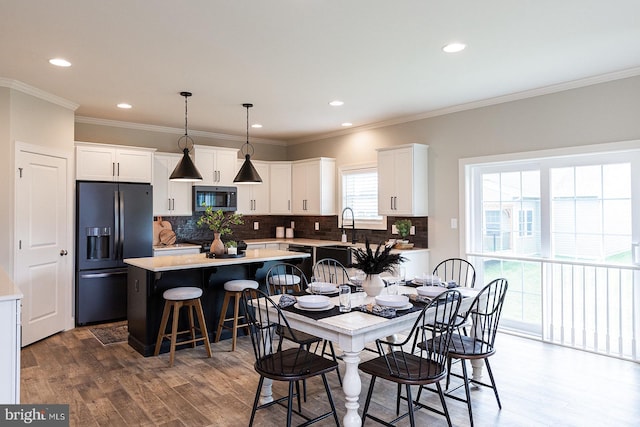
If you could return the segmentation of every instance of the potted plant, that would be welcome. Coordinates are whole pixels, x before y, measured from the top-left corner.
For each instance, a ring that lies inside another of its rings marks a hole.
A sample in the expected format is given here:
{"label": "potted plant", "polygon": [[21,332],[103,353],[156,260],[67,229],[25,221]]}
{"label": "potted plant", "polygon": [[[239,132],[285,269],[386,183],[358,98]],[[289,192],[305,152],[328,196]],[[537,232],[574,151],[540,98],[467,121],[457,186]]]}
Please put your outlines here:
{"label": "potted plant", "polygon": [[233,232],[231,228],[232,225],[240,225],[244,224],[242,217],[242,214],[234,213],[226,215],[221,209],[214,211],[211,207],[207,207],[202,216],[198,219],[197,224],[200,227],[207,227],[214,232],[214,239],[209,250],[217,255],[225,254],[225,247],[221,239],[222,236],[232,234]]}
{"label": "potted plant", "polygon": [[411,219],[398,219],[394,224],[397,230],[397,231],[401,238],[400,243],[408,243],[407,237],[409,236],[412,225]]}
{"label": "potted plant", "polygon": [[365,249],[358,248],[353,251],[353,256],[355,261],[351,266],[361,270],[367,275],[363,283],[363,287],[367,295],[372,296],[378,296],[384,287],[384,283],[379,275],[384,272],[392,272],[395,266],[407,260],[398,253],[391,253],[392,247],[380,243],[375,251],[372,250],[368,239],[365,240]]}
{"label": "potted plant", "polygon": [[237,255],[237,242],[232,240],[230,241],[225,242],[225,246],[227,254],[232,255]]}

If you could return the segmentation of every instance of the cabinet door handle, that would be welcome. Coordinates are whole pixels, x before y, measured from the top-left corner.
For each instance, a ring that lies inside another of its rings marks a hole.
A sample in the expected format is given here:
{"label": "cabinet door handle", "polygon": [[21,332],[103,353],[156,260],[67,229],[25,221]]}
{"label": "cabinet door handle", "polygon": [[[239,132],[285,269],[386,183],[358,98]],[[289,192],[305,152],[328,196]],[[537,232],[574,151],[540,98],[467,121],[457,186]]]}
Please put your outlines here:
{"label": "cabinet door handle", "polygon": [[390,199],[390,209],[393,210],[393,196],[391,196]]}
{"label": "cabinet door handle", "polygon": [[116,177],[115,176],[115,162],[112,162],[112,176]]}
{"label": "cabinet door handle", "polygon": [[119,174],[120,166],[118,161],[117,168],[117,175],[119,178]]}
{"label": "cabinet door handle", "polygon": [[173,197],[171,200],[171,210],[175,210],[175,200]]}
{"label": "cabinet door handle", "polygon": [[168,198],[168,209],[170,212],[171,208],[171,198]]}
{"label": "cabinet door handle", "polygon": [[397,210],[397,196],[394,196],[394,210]]}
{"label": "cabinet door handle", "polygon": [[290,211],[291,209],[291,200],[288,200],[288,206],[287,210]]}

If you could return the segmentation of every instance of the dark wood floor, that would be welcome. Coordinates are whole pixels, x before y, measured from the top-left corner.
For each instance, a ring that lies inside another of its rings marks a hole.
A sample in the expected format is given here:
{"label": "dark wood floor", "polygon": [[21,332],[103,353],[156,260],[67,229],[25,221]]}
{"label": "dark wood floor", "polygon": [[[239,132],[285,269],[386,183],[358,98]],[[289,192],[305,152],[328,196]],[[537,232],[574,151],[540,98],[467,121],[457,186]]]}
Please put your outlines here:
{"label": "dark wood floor", "polygon": [[[86,327],[61,333],[22,349],[21,403],[69,403],[72,426],[247,426],[258,377],[252,369],[253,357],[250,342],[246,337],[239,338],[239,348],[231,354],[229,341],[212,345],[214,356],[207,359],[203,348],[178,351],[174,368],[168,368],[168,355],[144,358],[124,343],[103,346]],[[491,360],[504,409],[499,410],[491,389],[472,391],[475,426],[640,426],[640,364],[608,358],[503,334],[497,338],[498,352]],[[393,408],[394,387],[379,380],[371,411],[382,416]],[[327,408],[321,381],[312,380],[308,385],[309,400],[302,408],[312,414]],[[285,409],[277,406],[258,412],[256,426],[283,426]],[[466,406],[450,399],[448,405],[455,426],[469,426]],[[417,425],[447,425],[441,417],[423,410],[418,412]],[[335,375],[329,375],[341,420],[345,412],[343,399]],[[365,399],[369,378],[364,378],[361,400]],[[274,383],[274,393],[285,393],[285,387]],[[426,400],[438,404],[437,396],[430,393]],[[315,425],[334,425],[329,418]],[[400,426],[409,425],[407,419],[400,422]],[[372,357],[366,351],[364,357]],[[302,419],[294,419],[298,425]],[[366,425],[376,424],[369,420]]]}

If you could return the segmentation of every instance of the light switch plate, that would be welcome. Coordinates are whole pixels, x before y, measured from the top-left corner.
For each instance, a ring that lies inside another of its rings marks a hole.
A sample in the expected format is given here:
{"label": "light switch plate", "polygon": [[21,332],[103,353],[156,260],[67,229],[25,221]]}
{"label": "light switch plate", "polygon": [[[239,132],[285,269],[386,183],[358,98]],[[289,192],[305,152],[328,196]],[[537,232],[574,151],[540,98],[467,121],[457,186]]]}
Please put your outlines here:
{"label": "light switch plate", "polygon": [[457,218],[451,218],[450,225],[452,230],[453,229],[457,229],[458,225],[458,221]]}
{"label": "light switch plate", "polygon": [[319,226],[319,222],[315,222],[315,226],[314,227],[316,231],[319,231],[320,227]]}
{"label": "light switch plate", "polygon": [[391,230],[392,234],[398,234],[398,233],[397,229],[395,225],[392,225],[392,229]]}
{"label": "light switch plate", "polygon": [[410,229],[410,235],[415,235],[415,226],[411,226]]}
{"label": "light switch plate", "polygon": [[253,223],[253,229],[255,230],[259,230],[259,221],[258,223],[257,221]]}
{"label": "light switch plate", "polygon": [[290,228],[294,229],[295,227],[295,223],[296,222],[292,221],[290,223]]}

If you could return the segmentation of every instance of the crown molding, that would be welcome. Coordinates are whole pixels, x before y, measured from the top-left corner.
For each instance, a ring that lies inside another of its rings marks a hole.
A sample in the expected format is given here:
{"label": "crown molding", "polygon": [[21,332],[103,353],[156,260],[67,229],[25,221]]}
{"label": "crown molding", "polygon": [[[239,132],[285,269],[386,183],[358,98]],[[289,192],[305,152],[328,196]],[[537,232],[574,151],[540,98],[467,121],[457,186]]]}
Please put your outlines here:
{"label": "crown molding", "polygon": [[35,97],[60,106],[68,109],[74,111],[79,107],[79,104],[72,102],[68,100],[44,91],[17,80],[4,78],[0,77],[0,87],[6,87]]}
{"label": "crown molding", "polygon": [[557,84],[515,93],[434,110],[416,115],[402,117],[336,131],[310,137],[305,137],[289,141],[289,145],[293,145],[325,139],[390,126],[436,117],[440,116],[509,102],[551,94],[573,89],[594,85],[636,76],[640,75],[640,67],[636,67],[628,69]]}
{"label": "crown molding", "polygon": [[[129,122],[95,118],[83,116],[75,116],[75,123],[91,124],[94,125],[114,127],[145,131],[165,133],[180,135],[184,135],[184,128],[179,128],[162,126]],[[237,142],[245,142],[246,137],[242,136],[211,132],[194,130],[188,129],[189,136],[195,136]],[[256,143],[273,145],[286,146],[286,142],[282,141],[256,138],[251,138],[251,143]]]}

